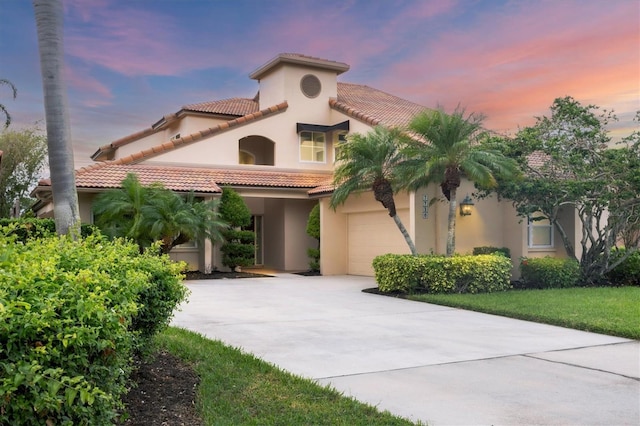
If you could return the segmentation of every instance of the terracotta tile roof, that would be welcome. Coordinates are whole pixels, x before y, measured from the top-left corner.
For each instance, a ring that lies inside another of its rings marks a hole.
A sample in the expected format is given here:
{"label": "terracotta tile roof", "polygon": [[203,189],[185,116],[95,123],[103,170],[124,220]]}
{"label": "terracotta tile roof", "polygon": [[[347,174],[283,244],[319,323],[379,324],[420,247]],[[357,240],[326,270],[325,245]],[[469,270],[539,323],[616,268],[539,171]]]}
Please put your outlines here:
{"label": "terracotta tile roof", "polygon": [[[221,186],[227,185],[272,188],[294,188],[307,189],[314,188],[323,182],[327,181],[331,174],[326,172],[300,172],[243,168],[231,169],[223,169],[188,167],[138,164],[116,164],[112,162],[106,162],[82,168],[76,171],[76,187],[81,188],[118,188],[128,173],[135,173],[142,184],[146,185],[157,182],[162,183],[166,188],[176,191],[194,191],[200,193],[221,193]],[[39,182],[40,190],[51,185],[50,179],[44,179]]]}
{"label": "terracotta tile roof", "polygon": [[329,103],[331,107],[361,121],[374,126],[380,124],[391,127],[403,127],[407,125],[415,115],[427,109],[426,107],[370,87],[365,85],[338,82],[337,99],[332,99]]}
{"label": "terracotta tile roof", "polygon": [[240,98],[232,98],[230,99],[192,104],[183,106],[181,110],[188,111],[201,112],[217,114],[241,116],[253,113],[259,110],[258,102],[254,99]]}
{"label": "terracotta tile roof", "polygon": [[326,180],[307,192],[309,196],[318,196],[327,194],[331,194],[334,191],[335,187],[333,184],[333,178]]}
{"label": "terracotta tile roof", "polygon": [[527,156],[527,161],[529,166],[534,169],[540,169],[551,159],[549,155],[544,153],[541,151],[535,151]]}
{"label": "terracotta tile roof", "polygon": [[295,64],[300,65],[335,71],[338,75],[349,70],[350,66],[346,63],[295,53],[281,53],[251,73],[249,78],[259,80],[271,70],[283,63]]}
{"label": "terracotta tile roof", "polygon": [[289,107],[286,101],[277,105],[230,120],[219,124],[213,127],[196,132],[161,144],[113,161],[114,164],[128,164],[137,163],[143,160],[191,143],[201,140],[212,135],[226,131],[232,128],[246,124],[253,121],[262,119],[273,114],[284,111]]}

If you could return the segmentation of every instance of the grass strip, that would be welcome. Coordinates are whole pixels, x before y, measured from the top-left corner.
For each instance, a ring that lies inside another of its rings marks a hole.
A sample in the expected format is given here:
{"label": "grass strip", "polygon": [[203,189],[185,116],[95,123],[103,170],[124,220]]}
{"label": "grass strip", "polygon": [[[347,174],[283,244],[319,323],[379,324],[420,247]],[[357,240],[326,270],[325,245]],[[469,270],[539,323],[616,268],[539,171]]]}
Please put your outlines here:
{"label": "grass strip", "polygon": [[431,294],[409,295],[409,299],[532,321],[610,335],[640,340],[640,287],[599,287],[597,288],[577,288],[534,290],[516,290],[501,292],[478,294]]}
{"label": "grass strip", "polygon": [[156,337],[159,346],[192,365],[200,380],[198,391],[198,406],[206,425],[415,425],[409,421],[395,416],[386,411],[381,413],[374,407],[357,401],[327,386],[321,386],[311,380],[290,374],[251,355],[183,329],[171,327]]}

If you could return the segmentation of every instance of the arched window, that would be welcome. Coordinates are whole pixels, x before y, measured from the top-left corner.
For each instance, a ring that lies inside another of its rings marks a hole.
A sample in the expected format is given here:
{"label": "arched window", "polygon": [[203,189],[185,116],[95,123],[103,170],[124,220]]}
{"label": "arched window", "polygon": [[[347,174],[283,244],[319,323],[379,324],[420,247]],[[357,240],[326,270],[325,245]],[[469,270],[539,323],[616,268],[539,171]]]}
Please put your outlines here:
{"label": "arched window", "polygon": [[240,150],[239,153],[239,164],[242,164],[255,165],[256,163],[255,155],[254,155],[249,152],[244,150]]}
{"label": "arched window", "polygon": [[239,140],[239,164],[256,165],[267,165],[271,166],[275,165],[274,156],[275,143],[270,139],[260,136],[252,135],[243,138]]}

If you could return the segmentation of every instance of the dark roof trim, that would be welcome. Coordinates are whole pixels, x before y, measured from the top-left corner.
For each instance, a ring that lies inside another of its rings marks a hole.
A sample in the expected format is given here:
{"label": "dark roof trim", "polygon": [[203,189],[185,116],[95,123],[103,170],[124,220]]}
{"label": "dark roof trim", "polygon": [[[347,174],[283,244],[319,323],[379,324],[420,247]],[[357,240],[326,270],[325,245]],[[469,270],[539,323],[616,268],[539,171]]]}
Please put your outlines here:
{"label": "dark roof trim", "polygon": [[326,133],[334,131],[339,130],[349,131],[349,120],[331,126],[313,124],[301,123],[296,123],[296,132],[299,133],[303,131],[323,132]]}

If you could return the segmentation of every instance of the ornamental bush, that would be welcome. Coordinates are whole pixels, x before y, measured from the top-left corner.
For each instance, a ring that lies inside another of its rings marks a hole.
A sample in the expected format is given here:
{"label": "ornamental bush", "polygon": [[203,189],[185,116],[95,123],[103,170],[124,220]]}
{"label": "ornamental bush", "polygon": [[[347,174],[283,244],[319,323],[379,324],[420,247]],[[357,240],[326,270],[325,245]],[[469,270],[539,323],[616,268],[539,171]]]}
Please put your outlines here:
{"label": "ornamental bush", "polygon": [[311,271],[320,272],[320,207],[319,203],[314,206],[309,215],[306,228],[306,234],[317,240],[317,248],[307,248],[307,254],[310,260],[309,265]]}
{"label": "ornamental bush", "polygon": [[140,255],[136,245],[117,240],[110,243],[98,235],[77,241],[64,237],[53,237],[16,242],[16,236],[0,235],[0,372],[0,424],[25,425],[112,425],[122,404],[120,397],[125,391],[134,352],[144,346],[151,335],[168,322],[175,307],[187,295],[179,273],[183,265],[171,263],[168,258],[147,254]]}
{"label": "ornamental bush", "polygon": [[[7,235],[15,235],[18,241],[24,242],[29,239],[50,237],[56,235],[54,219],[46,218],[20,218],[16,219],[0,218],[0,234]],[[86,237],[94,234],[98,232],[97,228],[92,225],[86,224],[81,224],[81,236]]]}
{"label": "ornamental bush", "polygon": [[[636,251],[607,274],[607,279],[612,286],[640,286],[640,251]],[[611,262],[614,262],[618,259],[626,254],[626,249],[617,249],[612,251],[611,256]]]}
{"label": "ornamental bush", "polygon": [[511,256],[509,247],[503,247],[483,246],[478,247],[474,247],[472,253],[473,255],[492,254],[502,254],[510,259]]}
{"label": "ornamental bush", "polygon": [[229,224],[230,228],[221,232],[226,242],[220,247],[223,254],[222,264],[233,270],[239,267],[252,266],[255,262],[255,233],[252,231],[242,230],[242,228],[250,226],[252,215],[250,210],[240,195],[232,189],[228,188],[223,188],[219,207],[219,211],[221,219]]}
{"label": "ornamental bush", "polygon": [[546,256],[542,258],[522,258],[520,265],[522,288],[537,288],[537,289],[574,287],[577,283],[580,277],[580,267],[578,262],[572,259],[566,259],[554,258]]}
{"label": "ornamental bush", "polygon": [[449,257],[428,255],[418,256],[387,254],[375,258],[373,264],[376,280],[380,292],[397,292],[406,293],[417,292],[440,293],[477,293],[499,291],[508,289],[510,285],[511,263],[508,258],[500,255],[457,256]]}

